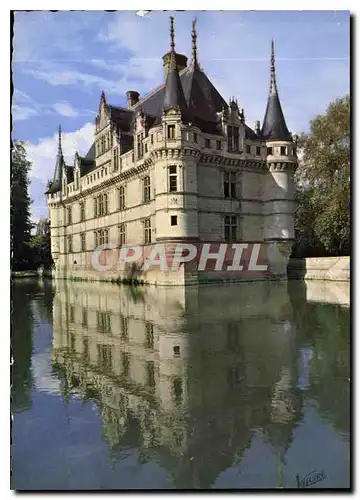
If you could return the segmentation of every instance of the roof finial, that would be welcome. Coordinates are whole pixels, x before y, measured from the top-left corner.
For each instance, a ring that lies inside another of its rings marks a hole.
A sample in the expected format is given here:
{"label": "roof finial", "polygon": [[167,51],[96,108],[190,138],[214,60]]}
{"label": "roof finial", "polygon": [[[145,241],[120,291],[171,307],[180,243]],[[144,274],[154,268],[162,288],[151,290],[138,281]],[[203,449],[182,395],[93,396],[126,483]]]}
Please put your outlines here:
{"label": "roof finial", "polygon": [[175,39],[174,28],[174,17],[172,16],[170,16],[170,42],[171,52],[175,52],[175,44],[174,37]]}
{"label": "roof finial", "polygon": [[198,64],[197,57],[197,42],[196,23],[196,17],[192,22],[192,56],[194,65],[196,65]]}
{"label": "roof finial", "polygon": [[59,123],[58,136],[58,153],[59,157],[61,155],[62,157],[62,142],[61,144],[62,137],[61,126]]}
{"label": "roof finial", "polygon": [[272,39],[271,44],[271,50],[270,71],[270,95],[276,95],[277,93],[276,77],[275,72],[275,54],[274,43],[274,39]]}

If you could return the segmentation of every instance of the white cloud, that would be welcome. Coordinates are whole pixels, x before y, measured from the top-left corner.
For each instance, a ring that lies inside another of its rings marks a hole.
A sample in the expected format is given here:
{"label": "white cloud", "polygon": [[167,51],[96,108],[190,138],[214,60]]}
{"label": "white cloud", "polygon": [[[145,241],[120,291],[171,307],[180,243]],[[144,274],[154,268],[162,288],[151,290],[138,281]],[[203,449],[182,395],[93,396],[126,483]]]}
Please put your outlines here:
{"label": "white cloud", "polygon": [[17,105],[15,103],[12,107],[12,117],[13,121],[17,121],[26,120],[32,116],[34,116],[38,115],[38,111],[34,109],[29,107]]}
{"label": "white cloud", "polygon": [[53,104],[53,108],[59,115],[67,117],[76,117],[79,115],[78,111],[71,106],[68,102],[60,102]]}
{"label": "white cloud", "polygon": [[[34,177],[45,182],[53,177],[58,146],[58,136],[56,132],[53,136],[41,139],[37,144],[27,143],[26,147],[29,159],[33,165],[30,174],[30,178]],[[81,154],[86,154],[92,144],[94,137],[94,123],[88,122],[78,130],[68,133],[62,133],[62,147],[66,162],[72,166],[76,150]]]}

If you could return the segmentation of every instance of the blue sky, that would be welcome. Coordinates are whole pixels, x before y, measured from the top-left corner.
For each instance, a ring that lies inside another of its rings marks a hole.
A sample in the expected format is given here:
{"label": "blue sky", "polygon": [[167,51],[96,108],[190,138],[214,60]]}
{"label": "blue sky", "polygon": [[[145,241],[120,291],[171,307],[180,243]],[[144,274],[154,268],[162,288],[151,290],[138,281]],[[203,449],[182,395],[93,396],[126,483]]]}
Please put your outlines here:
{"label": "blue sky", "polygon": [[44,194],[47,179],[52,178],[55,162],[58,124],[62,125],[64,154],[72,165],[75,151],[85,153],[91,145],[101,90],[105,91],[108,102],[117,105],[125,105],[125,91],[138,90],[142,96],[163,82],[162,55],[169,50],[169,16],[174,14],[176,51],[191,56],[191,20],[197,17],[198,55],[201,66],[226,100],[233,95],[244,109],[247,123],[252,127],[254,120],[263,120],[269,85],[269,57],[271,38],[275,38],[277,80],[282,105],[289,129],[294,133],[308,130],[310,121],[316,114],[324,112],[329,102],[348,93],[350,83],[349,38],[349,11],[250,11],[152,12],[143,18],[130,11],[122,12],[81,11],[77,12],[44,12],[15,12],[12,67],[14,91],[12,104],[13,138],[27,142],[28,156],[33,162],[31,177],[30,194],[33,200],[32,211],[34,220],[48,215]]}

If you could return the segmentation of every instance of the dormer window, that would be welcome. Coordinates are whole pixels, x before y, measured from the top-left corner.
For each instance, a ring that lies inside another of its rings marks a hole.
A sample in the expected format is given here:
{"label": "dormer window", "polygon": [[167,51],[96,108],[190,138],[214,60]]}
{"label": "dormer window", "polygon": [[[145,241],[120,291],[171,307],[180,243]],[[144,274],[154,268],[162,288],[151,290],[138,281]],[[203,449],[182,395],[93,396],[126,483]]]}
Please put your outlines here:
{"label": "dormer window", "polygon": [[250,145],[246,145],[246,154],[251,154],[251,146]]}
{"label": "dormer window", "polygon": [[256,147],[256,155],[259,156],[261,155],[261,148],[260,147]]}
{"label": "dormer window", "polygon": [[137,137],[137,155],[139,159],[143,157],[143,141],[144,135],[143,133],[139,133]]}
{"label": "dormer window", "polygon": [[175,125],[168,125],[167,128],[167,138],[170,139],[175,139]]}
{"label": "dormer window", "polygon": [[234,126],[229,126],[227,127],[228,141],[228,151],[239,151],[239,128]]}
{"label": "dormer window", "polygon": [[193,136],[194,143],[198,143],[198,138],[197,133],[194,133]]}
{"label": "dormer window", "polygon": [[281,146],[280,149],[280,154],[283,156],[287,155],[287,150],[286,146]]}
{"label": "dormer window", "polygon": [[210,139],[205,139],[205,148],[211,149],[210,148],[211,146]]}
{"label": "dormer window", "polygon": [[273,155],[273,147],[267,147],[267,155]]}

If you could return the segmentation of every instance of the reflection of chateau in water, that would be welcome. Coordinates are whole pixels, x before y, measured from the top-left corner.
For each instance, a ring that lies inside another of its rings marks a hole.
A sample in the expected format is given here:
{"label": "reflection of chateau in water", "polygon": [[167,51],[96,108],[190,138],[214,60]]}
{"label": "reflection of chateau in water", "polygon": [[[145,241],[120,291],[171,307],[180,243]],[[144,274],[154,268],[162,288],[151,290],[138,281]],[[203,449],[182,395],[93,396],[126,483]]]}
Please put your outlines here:
{"label": "reflection of chateau in water", "polygon": [[[218,475],[235,461],[241,459],[256,433],[271,442],[282,465],[291,440],[294,427],[301,417],[302,391],[297,388],[299,376],[298,364],[295,329],[291,323],[292,314],[286,283],[248,283],[223,287],[190,287],[130,289],[103,283],[82,283],[58,282],[53,309],[53,351],[54,365],[67,388],[76,388],[83,398],[94,398],[100,403],[104,438],[112,449],[113,456],[119,458],[129,448],[138,448],[141,461],[146,462],[154,458],[171,472],[174,485],[179,488],[211,487]],[[281,466],[277,478],[281,482]]]}

